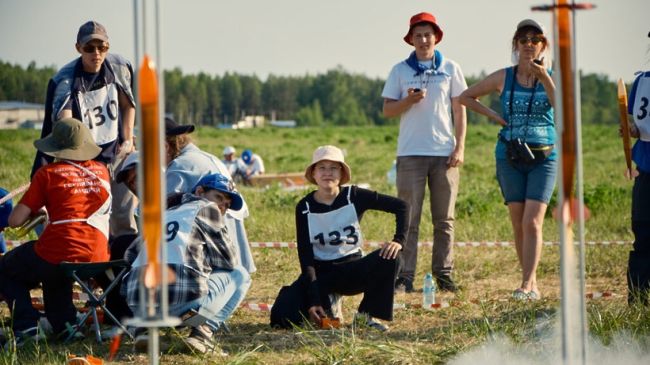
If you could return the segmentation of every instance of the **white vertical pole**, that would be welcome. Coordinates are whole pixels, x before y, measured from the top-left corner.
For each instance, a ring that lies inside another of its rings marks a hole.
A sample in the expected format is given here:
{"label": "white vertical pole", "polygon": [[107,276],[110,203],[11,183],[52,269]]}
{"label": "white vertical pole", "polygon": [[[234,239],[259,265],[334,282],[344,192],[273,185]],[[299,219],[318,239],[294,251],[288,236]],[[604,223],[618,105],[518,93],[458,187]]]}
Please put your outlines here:
{"label": "white vertical pole", "polygon": [[[583,171],[582,136],[580,74],[577,64],[576,50],[577,46],[576,39],[576,15],[577,13],[574,7],[572,19],[573,24],[573,42],[572,55],[574,75],[575,97],[576,139],[576,193],[578,201],[578,208],[577,220],[578,226],[579,258],[578,268],[579,272],[578,309],[580,312],[579,323],[580,339],[578,356],[581,364],[586,365],[588,322],[587,323],[585,296],[585,229]],[[574,0],[572,5],[576,5]]]}
{"label": "white vertical pole", "polygon": [[[555,109],[554,114],[556,123],[558,159],[558,197],[557,201],[558,207],[558,221],[560,241],[560,277],[561,285],[560,289],[561,307],[561,326],[562,348],[562,356],[563,364],[567,365],[572,364],[570,354],[572,346],[572,339],[569,334],[569,325],[567,316],[569,307],[568,302],[568,293],[569,291],[567,287],[569,275],[567,265],[569,260],[568,253],[571,243],[567,241],[567,227],[564,223],[564,206],[565,200],[564,183],[564,174],[563,167],[564,163],[562,138],[566,121],[564,120],[563,111],[564,106],[563,103],[564,86],[562,82],[562,77],[563,71],[561,65],[560,43],[558,13],[557,8],[553,8],[554,45],[556,62],[554,62],[554,70],[553,74],[556,87],[555,98]],[[558,6],[558,1],[554,0],[554,5]]]}
{"label": "white vertical pole", "polygon": [[[162,59],[162,54],[161,41],[162,37],[161,28],[161,5],[160,0],[155,0],[155,42],[159,96],[158,102],[159,110],[160,135],[159,137],[162,143],[160,143],[162,161],[165,161],[164,156],[166,156],[164,143],[165,139],[165,98],[164,75]],[[169,314],[168,309],[169,300],[168,299],[168,283],[169,277],[166,263],[167,253],[167,247],[164,240],[161,245],[162,280],[161,281],[161,300],[160,307],[163,320],[167,318]],[[165,222],[166,206],[166,177],[163,171],[160,178],[162,187],[161,192],[161,199],[163,208],[162,215],[162,221]],[[166,229],[164,223],[161,227],[161,237],[166,237]]]}
{"label": "white vertical pole", "polygon": [[[132,326],[149,329],[148,353],[150,364],[160,364],[159,327],[170,327],[180,324],[180,320],[176,318],[170,318],[168,311],[168,275],[166,261],[167,252],[165,242],[165,216],[166,190],[165,177],[161,168],[159,174],[161,185],[160,199],[161,209],[159,219],[164,223],[160,225],[160,236],[163,240],[160,244],[160,267],[162,278],[160,286],[153,288],[145,288],[144,282],[140,283],[140,310],[129,323]],[[158,136],[160,149],[158,151],[161,161],[165,161],[164,144],[164,74],[162,70],[161,37],[161,6],[159,0],[134,0],[135,51],[138,68],[142,63],[145,55],[149,53],[155,54],[156,66],[156,77],[158,81],[158,122],[160,126]],[[138,168],[138,188],[140,192],[145,192],[143,163],[139,163]],[[139,132],[138,149],[142,149],[144,143],[143,136]],[[142,109],[139,105],[137,109],[138,121],[142,124]],[[154,53],[147,47],[154,46]],[[139,94],[139,86],[136,90],[136,95]],[[141,249],[146,250],[144,243]],[[153,5],[146,3],[154,1]],[[153,41],[148,39],[153,36]],[[162,303],[156,303],[157,299]],[[156,255],[157,253],[147,253]]]}

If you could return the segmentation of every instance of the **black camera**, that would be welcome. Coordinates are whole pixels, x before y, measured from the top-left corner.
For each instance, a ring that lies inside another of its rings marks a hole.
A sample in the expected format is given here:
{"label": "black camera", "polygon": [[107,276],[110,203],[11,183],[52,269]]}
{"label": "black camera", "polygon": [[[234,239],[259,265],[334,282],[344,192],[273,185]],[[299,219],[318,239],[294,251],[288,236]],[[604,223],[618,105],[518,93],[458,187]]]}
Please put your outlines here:
{"label": "black camera", "polygon": [[507,145],[507,155],[511,162],[529,164],[535,161],[535,156],[526,142],[522,141],[519,137],[515,139],[510,141]]}

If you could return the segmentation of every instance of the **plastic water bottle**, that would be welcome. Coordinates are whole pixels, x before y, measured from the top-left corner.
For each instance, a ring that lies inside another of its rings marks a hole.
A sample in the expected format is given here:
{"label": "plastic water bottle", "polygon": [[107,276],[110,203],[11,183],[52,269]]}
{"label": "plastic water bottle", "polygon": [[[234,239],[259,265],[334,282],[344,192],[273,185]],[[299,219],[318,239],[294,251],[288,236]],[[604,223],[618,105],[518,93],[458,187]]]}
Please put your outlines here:
{"label": "plastic water bottle", "polygon": [[394,160],[390,169],[387,173],[387,181],[389,185],[396,185],[396,161]]}
{"label": "plastic water bottle", "polygon": [[430,310],[432,305],[435,303],[435,295],[436,289],[432,274],[431,273],[427,273],[424,278],[423,291],[423,308]]}

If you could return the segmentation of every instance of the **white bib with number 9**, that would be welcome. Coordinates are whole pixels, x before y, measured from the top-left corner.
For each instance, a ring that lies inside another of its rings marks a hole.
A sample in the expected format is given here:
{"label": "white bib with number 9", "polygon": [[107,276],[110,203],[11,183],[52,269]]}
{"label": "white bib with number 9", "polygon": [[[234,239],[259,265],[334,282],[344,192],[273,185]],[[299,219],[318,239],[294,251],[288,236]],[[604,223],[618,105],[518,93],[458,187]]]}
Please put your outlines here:
{"label": "white bib with number 9", "polygon": [[[167,245],[167,264],[183,264],[186,250],[186,246],[189,241],[195,218],[201,208],[211,203],[203,200],[198,200],[178,206],[180,207],[166,211],[165,238]],[[141,250],[136,259],[132,265],[134,267],[144,266],[147,262],[147,257],[146,250]]]}

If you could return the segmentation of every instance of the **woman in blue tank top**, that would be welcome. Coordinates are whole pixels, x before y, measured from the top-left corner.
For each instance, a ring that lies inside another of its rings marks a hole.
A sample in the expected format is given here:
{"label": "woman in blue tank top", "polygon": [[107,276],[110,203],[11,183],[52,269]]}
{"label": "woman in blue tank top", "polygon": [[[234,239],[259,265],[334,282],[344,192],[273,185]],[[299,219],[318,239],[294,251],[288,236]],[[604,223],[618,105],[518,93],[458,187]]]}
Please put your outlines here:
{"label": "woman in blue tank top", "polygon": [[649,299],[650,295],[650,70],[637,73],[630,92],[629,98],[628,113],[632,115],[631,130],[631,135],[637,139],[632,151],[632,157],[636,165],[636,170],[633,175],[634,181],[632,196],[632,229],[635,238],[632,251],[630,251],[628,265],[628,302],[631,304],[638,301],[646,305],[650,303]]}
{"label": "woman in blue tank top", "polygon": [[[546,53],[550,46],[542,25],[531,19],[525,19],[519,23],[512,39],[512,55],[514,66],[498,70],[469,88],[459,96],[461,103],[470,109],[486,116],[501,125],[495,150],[497,178],[505,201],[508,207],[515,238],[515,245],[522,272],[521,284],[513,293],[514,299],[539,299],[541,295],[537,285],[536,271],[541,255],[543,241],[542,234],[544,216],[554,189],[557,169],[556,154],[554,147],[556,136],[553,112],[555,87],[547,67],[550,63]],[[501,114],[481,103],[477,98],[491,93],[499,93],[501,102]]]}

